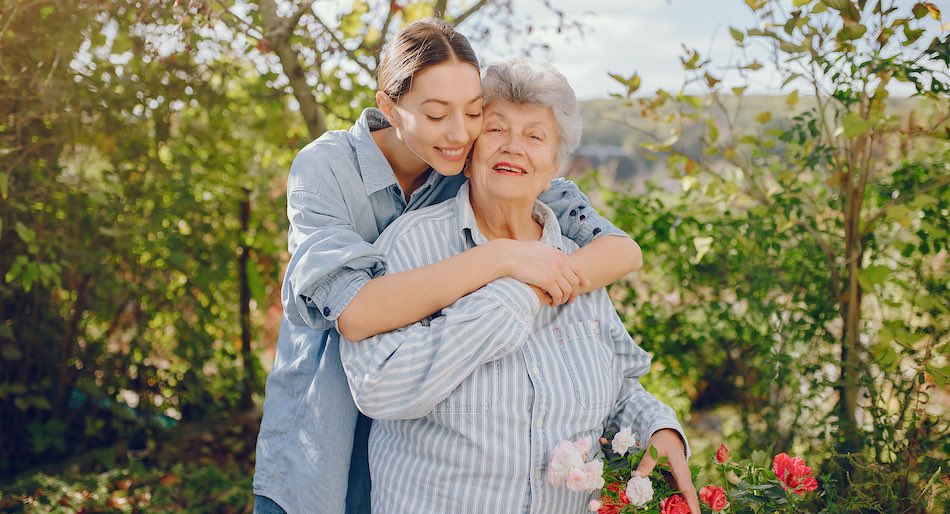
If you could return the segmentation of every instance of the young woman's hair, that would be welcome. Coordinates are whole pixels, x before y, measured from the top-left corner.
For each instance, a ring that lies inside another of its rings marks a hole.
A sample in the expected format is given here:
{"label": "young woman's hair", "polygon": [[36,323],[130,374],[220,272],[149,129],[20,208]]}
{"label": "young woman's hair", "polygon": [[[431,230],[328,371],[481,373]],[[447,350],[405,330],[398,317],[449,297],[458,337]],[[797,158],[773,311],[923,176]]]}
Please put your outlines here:
{"label": "young woman's hair", "polygon": [[377,90],[385,93],[395,102],[411,88],[411,82],[415,75],[427,68],[441,63],[454,61],[472,64],[478,71],[479,65],[477,57],[468,40],[454,29],[450,23],[438,18],[426,18],[412,23],[397,33],[383,54],[382,60],[377,70]]}

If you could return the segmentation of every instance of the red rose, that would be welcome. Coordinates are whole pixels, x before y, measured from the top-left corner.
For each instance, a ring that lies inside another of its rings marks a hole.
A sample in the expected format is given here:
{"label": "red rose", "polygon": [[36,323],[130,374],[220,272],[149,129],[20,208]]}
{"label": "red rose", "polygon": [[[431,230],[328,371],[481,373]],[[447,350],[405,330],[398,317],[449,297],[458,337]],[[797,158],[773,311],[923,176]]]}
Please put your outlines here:
{"label": "red rose", "polygon": [[776,476],[783,484],[786,489],[800,495],[807,491],[811,491],[817,489],[818,485],[816,480],[812,475],[812,469],[806,465],[803,459],[799,457],[790,457],[784,452],[775,456],[773,462],[773,470]]}
{"label": "red rose", "polygon": [[607,490],[612,492],[619,493],[618,499],[614,499],[606,495],[601,496],[602,507],[598,510],[598,514],[617,514],[622,508],[630,503],[628,497],[623,489],[623,485],[617,482],[613,482],[607,485]]}
{"label": "red rose", "polygon": [[675,494],[662,501],[660,505],[660,514],[690,514],[690,510],[685,498],[679,494]]}
{"label": "red rose", "polygon": [[708,506],[714,512],[720,512],[729,506],[724,488],[717,486],[703,486],[699,492],[699,499]]}
{"label": "red rose", "polygon": [[723,444],[721,444],[716,454],[716,460],[720,463],[724,463],[730,458],[730,453],[727,447]]}

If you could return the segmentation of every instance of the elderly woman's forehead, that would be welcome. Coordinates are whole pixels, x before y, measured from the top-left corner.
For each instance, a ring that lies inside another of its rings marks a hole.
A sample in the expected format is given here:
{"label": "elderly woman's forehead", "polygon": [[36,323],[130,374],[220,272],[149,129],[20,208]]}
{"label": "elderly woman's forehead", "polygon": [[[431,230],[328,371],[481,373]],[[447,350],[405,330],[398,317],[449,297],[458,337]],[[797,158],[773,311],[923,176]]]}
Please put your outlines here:
{"label": "elderly woman's forehead", "polygon": [[487,117],[495,117],[505,119],[512,117],[509,114],[515,115],[520,114],[527,114],[533,112],[542,111],[553,116],[553,111],[551,107],[547,105],[532,103],[514,103],[506,101],[494,101],[485,105],[483,109]]}

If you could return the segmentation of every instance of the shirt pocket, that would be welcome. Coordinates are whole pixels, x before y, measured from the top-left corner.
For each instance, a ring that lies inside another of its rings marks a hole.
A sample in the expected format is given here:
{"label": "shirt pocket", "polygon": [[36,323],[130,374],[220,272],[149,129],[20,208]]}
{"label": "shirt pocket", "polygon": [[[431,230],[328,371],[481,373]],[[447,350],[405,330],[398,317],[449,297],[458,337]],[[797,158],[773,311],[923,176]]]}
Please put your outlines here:
{"label": "shirt pocket", "polygon": [[493,407],[497,396],[500,379],[499,375],[500,371],[499,363],[495,361],[480,366],[468,377],[460,383],[446,399],[438,404],[433,411],[437,413],[478,412],[489,412]]}
{"label": "shirt pocket", "polygon": [[561,355],[571,378],[574,396],[578,404],[585,409],[603,409],[612,405],[616,395],[613,386],[612,351],[603,340],[600,320],[586,320],[555,327],[551,329]]}

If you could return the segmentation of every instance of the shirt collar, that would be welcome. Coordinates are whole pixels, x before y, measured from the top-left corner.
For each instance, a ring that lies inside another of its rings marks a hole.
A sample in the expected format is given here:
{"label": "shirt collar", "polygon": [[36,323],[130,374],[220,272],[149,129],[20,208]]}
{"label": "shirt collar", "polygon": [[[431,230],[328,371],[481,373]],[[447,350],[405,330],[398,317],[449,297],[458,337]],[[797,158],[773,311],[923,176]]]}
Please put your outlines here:
{"label": "shirt collar", "polygon": [[365,189],[368,196],[381,190],[396,184],[394,171],[371,135],[372,131],[391,126],[378,108],[366,108],[349,132],[352,139]]}
{"label": "shirt collar", "polygon": [[[466,181],[460,188],[455,200],[458,213],[459,229],[463,236],[468,235],[475,246],[487,243],[487,239],[478,228],[470,198],[470,182]],[[535,200],[533,208],[532,217],[542,224],[542,231],[541,242],[547,245],[563,251],[560,226],[554,213],[548,206],[539,200]]]}

